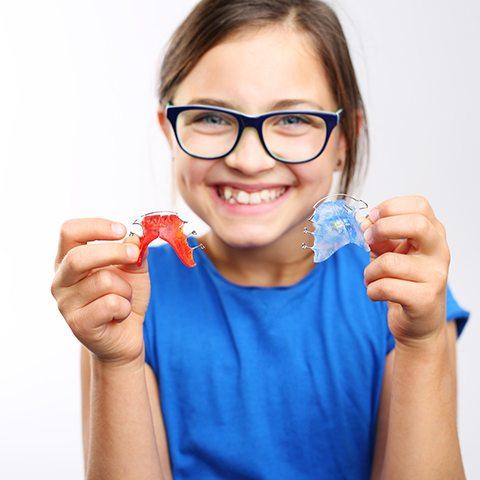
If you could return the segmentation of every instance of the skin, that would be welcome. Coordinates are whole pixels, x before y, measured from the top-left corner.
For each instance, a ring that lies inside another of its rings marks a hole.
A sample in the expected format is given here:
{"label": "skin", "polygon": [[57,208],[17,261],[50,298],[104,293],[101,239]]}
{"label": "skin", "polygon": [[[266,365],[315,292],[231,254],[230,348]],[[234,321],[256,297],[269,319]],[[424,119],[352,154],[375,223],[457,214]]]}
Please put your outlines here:
{"label": "skin", "polygon": [[[389,308],[388,320],[397,347],[387,356],[379,411],[372,479],[465,479],[456,429],[455,323],[445,323],[445,290],[450,257],[443,225],[439,222],[426,198],[409,196],[388,199],[377,206],[378,216],[372,212],[362,228],[370,227],[371,260],[364,273],[367,295],[373,300],[387,300]],[[124,237],[126,228],[114,233],[110,219],[71,219],[62,226],[51,291],[67,324],[82,344],[82,407],[86,478],[90,480],[107,478],[144,479],[172,478],[167,441],[155,374],[145,362],[142,327],[150,293],[147,261],[137,268],[138,237]],[[311,253],[298,247],[305,239],[302,228],[313,204],[330,190],[334,169],[341,168],[345,154],[345,142],[340,128],[336,128],[323,155],[310,163],[294,166],[277,163],[265,153],[255,132],[247,130],[236,150],[226,158],[208,162],[189,157],[177,147],[162,110],[158,118],[172,149],[177,187],[188,204],[212,228],[201,240],[220,272],[233,282],[248,285],[289,285],[301,279],[313,266]],[[212,97],[233,103],[233,108],[253,115],[269,110],[272,103],[284,99],[300,98],[319,103],[326,111],[337,109],[321,65],[306,38],[294,30],[282,27],[257,30],[234,37],[209,51],[177,88],[174,100],[177,105],[196,97]],[[290,185],[289,196],[273,210],[252,216],[229,213],[214,203],[210,185],[219,181],[251,184],[268,182]],[[119,240],[124,242],[91,243],[95,240]],[[128,257],[127,246],[134,246],[134,254]]]}

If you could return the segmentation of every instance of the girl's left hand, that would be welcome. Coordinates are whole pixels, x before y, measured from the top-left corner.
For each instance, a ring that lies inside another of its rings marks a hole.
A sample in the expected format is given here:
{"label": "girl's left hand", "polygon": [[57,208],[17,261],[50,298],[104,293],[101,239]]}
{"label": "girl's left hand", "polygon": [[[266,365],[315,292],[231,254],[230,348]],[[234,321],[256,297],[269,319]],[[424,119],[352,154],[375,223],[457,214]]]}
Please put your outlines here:
{"label": "girl's left hand", "polygon": [[360,224],[371,250],[371,261],[364,271],[364,278],[370,300],[384,300],[388,302],[388,319],[389,327],[398,344],[412,345],[439,334],[446,325],[446,292],[448,272],[450,261],[450,252],[447,244],[445,228],[436,217],[427,199],[421,196],[403,196],[386,200],[370,211],[368,217]]}

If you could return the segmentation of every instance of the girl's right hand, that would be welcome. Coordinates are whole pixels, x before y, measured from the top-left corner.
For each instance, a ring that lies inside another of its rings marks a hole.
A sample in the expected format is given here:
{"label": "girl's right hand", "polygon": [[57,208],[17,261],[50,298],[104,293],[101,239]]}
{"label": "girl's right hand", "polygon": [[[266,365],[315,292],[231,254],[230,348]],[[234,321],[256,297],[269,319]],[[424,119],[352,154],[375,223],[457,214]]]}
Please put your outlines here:
{"label": "girl's right hand", "polygon": [[[123,243],[113,242],[87,244],[87,242],[97,240],[119,240],[126,235],[126,228],[120,224],[121,230],[117,233],[112,228],[115,222],[100,218],[80,218],[66,221],[61,228],[58,250],[55,262],[55,274],[51,287],[51,291],[64,318],[78,340],[101,361],[119,364],[125,364],[144,360],[143,323],[150,296],[150,282],[146,254],[140,267],[135,266],[139,253],[139,238],[135,235],[124,238]],[[128,250],[133,249],[130,257]]]}

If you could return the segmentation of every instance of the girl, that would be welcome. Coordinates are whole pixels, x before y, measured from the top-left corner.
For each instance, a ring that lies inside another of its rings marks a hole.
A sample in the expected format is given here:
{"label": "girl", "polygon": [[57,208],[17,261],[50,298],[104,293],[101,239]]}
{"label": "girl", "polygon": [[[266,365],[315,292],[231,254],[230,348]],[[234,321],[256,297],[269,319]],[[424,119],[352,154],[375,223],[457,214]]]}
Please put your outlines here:
{"label": "girl", "polygon": [[[177,188],[191,209],[211,227],[200,240],[207,248],[196,252],[197,268],[184,268],[168,245],[150,247],[147,260],[137,269],[138,237],[128,237],[122,242],[88,244],[93,240],[119,240],[127,234],[125,227],[105,219],[73,219],[62,226],[52,292],[65,319],[81,343],[85,462],[87,479],[398,479],[460,479],[465,478],[456,429],[456,385],[455,342],[470,314],[457,304],[446,283],[450,258],[444,228],[424,196],[391,197],[375,207],[361,225],[372,254],[349,244],[321,263],[313,264],[311,252],[300,248],[313,204],[330,192],[334,172],[341,173],[340,192],[348,193],[362,167],[361,142],[367,135],[367,121],[345,37],[334,11],[319,0],[202,0],[173,34],[161,68],[158,119],[171,148]],[[239,115],[256,116],[267,113],[261,129],[240,128]],[[325,124],[328,119],[336,124],[328,136]]]}

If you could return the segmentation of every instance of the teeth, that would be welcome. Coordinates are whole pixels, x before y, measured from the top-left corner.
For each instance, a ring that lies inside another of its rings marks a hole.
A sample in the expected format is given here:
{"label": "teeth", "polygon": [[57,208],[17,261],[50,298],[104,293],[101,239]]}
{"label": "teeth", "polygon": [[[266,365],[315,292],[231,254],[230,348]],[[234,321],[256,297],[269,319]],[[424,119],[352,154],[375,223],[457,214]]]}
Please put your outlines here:
{"label": "teeth", "polygon": [[260,196],[261,200],[266,201],[270,200],[270,194],[269,190],[263,190],[260,192]]}
{"label": "teeth", "polygon": [[229,187],[225,187],[223,192],[224,196],[225,199],[228,200],[232,197],[233,193],[232,194],[232,189]]}
{"label": "teeth", "polygon": [[262,203],[266,203],[275,200],[285,193],[287,187],[283,187],[272,189],[266,189],[250,193],[245,191],[231,188],[231,187],[226,186],[224,187],[218,187],[217,191],[219,196],[225,200],[230,204],[234,204],[237,203],[247,205],[247,204],[256,205]]}
{"label": "teeth", "polygon": [[250,203],[253,204],[259,204],[261,201],[261,197],[259,193],[257,192],[255,192],[250,194]]}
{"label": "teeth", "polygon": [[250,196],[247,192],[243,191],[238,191],[238,193],[236,195],[236,199],[238,203],[242,204],[246,204],[250,203]]}

